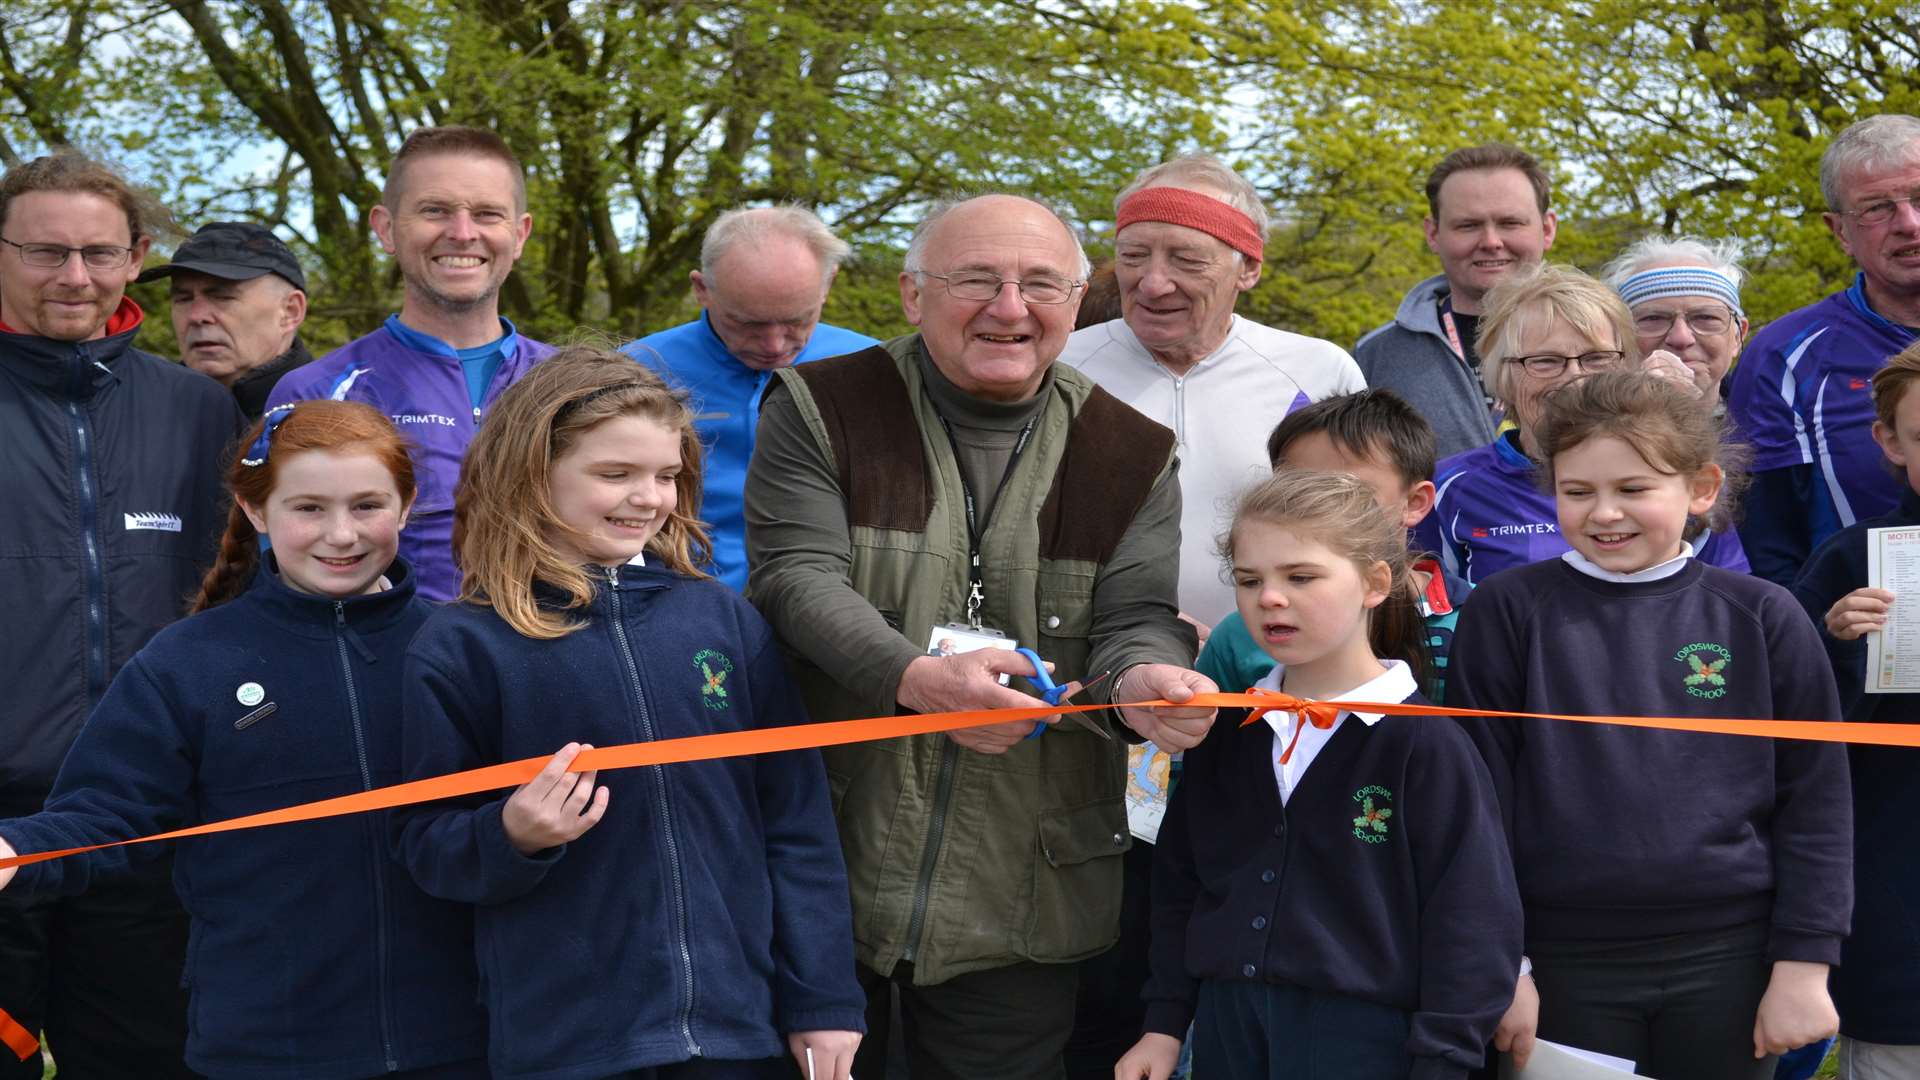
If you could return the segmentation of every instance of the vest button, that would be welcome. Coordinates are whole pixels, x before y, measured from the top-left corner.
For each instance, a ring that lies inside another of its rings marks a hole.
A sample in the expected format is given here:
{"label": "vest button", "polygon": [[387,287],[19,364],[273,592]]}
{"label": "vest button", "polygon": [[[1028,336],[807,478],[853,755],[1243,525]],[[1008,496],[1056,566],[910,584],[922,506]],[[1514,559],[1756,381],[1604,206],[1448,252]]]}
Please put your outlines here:
{"label": "vest button", "polygon": [[1258,930],[1263,930],[1267,925],[1268,919],[1264,916],[1256,916],[1251,923],[1253,929]]}
{"label": "vest button", "polygon": [[1046,620],[1046,625],[1048,629],[1057,629],[1061,623],[1061,618],[1057,615],[1049,615]]}
{"label": "vest button", "polygon": [[1117,848],[1124,847],[1126,839],[1126,834],[1116,832],[1112,837],[1112,844]]}
{"label": "vest button", "polygon": [[1260,878],[1263,883],[1271,883],[1275,881],[1276,877],[1276,873],[1271,869],[1267,869],[1262,872]]}
{"label": "vest button", "polygon": [[1249,978],[1254,978],[1257,974],[1257,967],[1250,963],[1244,964],[1241,970],[1244,977]]}

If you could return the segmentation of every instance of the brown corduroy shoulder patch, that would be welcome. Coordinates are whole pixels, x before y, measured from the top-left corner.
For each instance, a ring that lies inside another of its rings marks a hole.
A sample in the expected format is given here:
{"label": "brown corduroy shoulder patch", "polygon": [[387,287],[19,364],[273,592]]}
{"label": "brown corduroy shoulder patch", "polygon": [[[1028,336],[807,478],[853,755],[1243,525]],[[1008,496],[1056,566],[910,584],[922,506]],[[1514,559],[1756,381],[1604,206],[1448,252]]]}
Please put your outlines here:
{"label": "brown corduroy shoulder patch", "polygon": [[1101,388],[1095,387],[1071,425],[1065,454],[1039,516],[1040,557],[1107,563],[1150,492],[1174,447],[1173,431],[1146,418]]}
{"label": "brown corduroy shoulder patch", "polygon": [[892,357],[883,347],[875,346],[848,356],[806,363],[792,369],[808,386],[827,430],[850,524],[918,532],[926,529],[934,502],[924,451],[908,389]]}

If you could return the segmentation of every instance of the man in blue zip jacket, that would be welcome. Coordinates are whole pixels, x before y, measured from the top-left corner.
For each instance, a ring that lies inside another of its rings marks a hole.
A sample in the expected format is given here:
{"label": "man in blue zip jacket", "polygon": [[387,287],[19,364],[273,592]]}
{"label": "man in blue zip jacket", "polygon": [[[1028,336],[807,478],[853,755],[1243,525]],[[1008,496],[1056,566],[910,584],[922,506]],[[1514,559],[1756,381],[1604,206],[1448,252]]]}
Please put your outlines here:
{"label": "man in blue zip jacket", "polygon": [[[0,667],[10,683],[0,710],[0,817],[38,810],[73,739],[117,671],[161,628],[178,618],[208,561],[225,512],[219,474],[243,419],[231,393],[209,378],[131,347],[144,313],[123,292],[141,268],[158,208],[105,167],[74,153],[59,153],[15,166],[0,178],[0,462],[0,566],[0,606],[10,624],[0,635]],[[67,1078],[190,1076],[183,1063],[185,996],[180,986],[187,922],[170,884],[170,860],[163,858],[81,897],[47,900],[0,897],[0,1009],[32,1037],[45,1033]],[[0,1054],[0,1080],[40,1080],[41,1054]]]}
{"label": "man in blue zip jacket", "polygon": [[701,512],[714,543],[714,575],[738,591],[747,583],[743,490],[758,425],[760,400],[775,370],[821,358],[852,354],[879,343],[869,336],[818,321],[838,268],[851,250],[813,212],[797,206],[732,209],[720,215],[703,237],[700,268],[691,272],[692,291],[703,312],[697,319],[629,343],[622,351],[655,368],[668,382],[689,391],[705,451]]}
{"label": "man in blue zip jacket", "polygon": [[414,445],[419,491],[399,552],[416,571],[419,596],[444,601],[458,594],[460,579],[452,554],[453,495],[464,454],[488,407],[509,386],[553,349],[523,336],[499,312],[498,291],[523,251],[532,227],[521,164],[497,134],[478,128],[451,126],[415,130],[389,165],[381,202],[370,213],[370,224],[401,272],[405,288],[402,308],[380,328],[283,377],[268,399],[268,409],[296,400],[324,398],[367,402],[385,413]]}

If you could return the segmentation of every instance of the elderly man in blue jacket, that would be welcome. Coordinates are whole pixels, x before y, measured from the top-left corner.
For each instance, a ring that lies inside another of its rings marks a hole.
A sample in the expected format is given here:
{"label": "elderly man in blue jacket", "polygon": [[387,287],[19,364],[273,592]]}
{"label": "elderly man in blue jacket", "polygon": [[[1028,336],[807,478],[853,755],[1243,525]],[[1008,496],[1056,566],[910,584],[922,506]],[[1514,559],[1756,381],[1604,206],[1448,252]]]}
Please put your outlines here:
{"label": "elderly man in blue jacket", "polygon": [[743,491],[758,424],[760,398],[775,370],[816,359],[853,353],[878,343],[872,337],[818,321],[838,268],[851,250],[813,212],[797,206],[731,209],[716,219],[703,238],[700,268],[690,274],[694,297],[703,309],[699,318],[630,343],[623,351],[658,370],[669,382],[690,391],[706,453],[701,514],[712,530],[716,576],[737,590],[744,589],[747,577]]}

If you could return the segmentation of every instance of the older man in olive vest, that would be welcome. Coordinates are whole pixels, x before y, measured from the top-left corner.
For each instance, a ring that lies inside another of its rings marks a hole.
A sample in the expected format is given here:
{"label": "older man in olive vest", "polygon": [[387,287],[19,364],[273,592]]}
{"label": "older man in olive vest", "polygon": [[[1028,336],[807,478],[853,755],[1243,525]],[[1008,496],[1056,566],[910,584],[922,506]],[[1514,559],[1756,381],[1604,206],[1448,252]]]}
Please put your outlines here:
{"label": "older man in olive vest", "polygon": [[[936,206],[915,233],[900,280],[905,315],[920,331],[854,355],[783,370],[765,402],[746,489],[750,595],[785,641],[815,720],[1033,704],[999,679],[1034,673],[1012,646],[1035,648],[1062,684],[1113,674],[1089,693],[1109,702],[1182,701],[1215,687],[1190,669],[1195,634],[1176,617],[1180,505],[1173,435],[1055,361],[1070,333],[1089,267],[1075,234],[1051,209],[1023,197],[992,195]],[[907,1051],[915,1080],[1058,1077],[1073,1016],[1078,961],[1107,949],[1117,937],[1122,853],[1131,845],[1124,807],[1123,739],[1140,736],[1180,749],[1205,737],[1212,710],[1118,708],[1118,721],[1020,722],[834,749],[825,753],[853,891],[857,959],[873,1006],[855,1075],[882,1076],[890,986],[898,986],[912,1039]]]}

